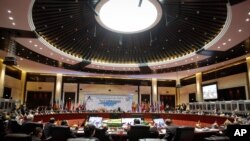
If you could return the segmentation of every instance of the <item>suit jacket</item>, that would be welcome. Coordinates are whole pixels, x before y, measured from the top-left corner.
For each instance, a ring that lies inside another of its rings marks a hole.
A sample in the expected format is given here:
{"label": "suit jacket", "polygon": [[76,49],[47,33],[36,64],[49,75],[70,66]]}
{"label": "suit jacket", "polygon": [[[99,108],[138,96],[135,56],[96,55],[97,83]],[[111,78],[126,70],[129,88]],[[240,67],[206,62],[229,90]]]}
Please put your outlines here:
{"label": "suit jacket", "polygon": [[174,141],[176,134],[176,129],[179,127],[175,126],[171,125],[172,126],[167,126],[166,129],[166,133],[163,139],[166,139],[168,141]]}
{"label": "suit jacket", "polygon": [[52,127],[56,125],[54,123],[50,123],[48,122],[44,127],[44,132],[45,138],[47,138],[51,136],[51,131],[52,133],[51,128]]}

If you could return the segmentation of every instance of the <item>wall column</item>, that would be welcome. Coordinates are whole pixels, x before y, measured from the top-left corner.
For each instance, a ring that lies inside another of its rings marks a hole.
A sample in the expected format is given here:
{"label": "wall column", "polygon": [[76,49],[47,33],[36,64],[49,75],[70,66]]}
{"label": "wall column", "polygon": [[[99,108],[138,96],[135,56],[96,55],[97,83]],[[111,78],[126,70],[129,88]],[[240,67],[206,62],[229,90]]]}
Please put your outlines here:
{"label": "wall column", "polygon": [[181,84],[180,83],[180,79],[176,79],[176,96],[175,94],[176,100],[176,105],[179,105],[180,103],[180,90]]}
{"label": "wall column", "polygon": [[200,72],[198,73],[196,73],[196,101],[200,102],[203,101],[202,90],[202,73]]}
{"label": "wall column", "polygon": [[26,100],[25,98],[26,96],[26,77],[27,73],[24,71],[22,71],[21,74],[21,104],[24,104]]}
{"label": "wall column", "polygon": [[152,78],[152,101],[153,103],[157,102],[158,93],[157,90],[157,79],[156,78]]}
{"label": "wall column", "polygon": [[51,101],[58,101],[60,106],[61,102],[61,98],[62,86],[62,74],[57,74],[56,77],[56,86],[55,97],[51,99],[53,100]]}
{"label": "wall column", "polygon": [[3,60],[0,60],[0,96],[1,98],[3,96],[4,88],[5,72],[6,66],[7,65],[3,64]]}
{"label": "wall column", "polygon": [[250,98],[250,57],[249,55],[246,59],[247,67],[247,87],[248,93],[246,95],[246,99],[249,100]]}

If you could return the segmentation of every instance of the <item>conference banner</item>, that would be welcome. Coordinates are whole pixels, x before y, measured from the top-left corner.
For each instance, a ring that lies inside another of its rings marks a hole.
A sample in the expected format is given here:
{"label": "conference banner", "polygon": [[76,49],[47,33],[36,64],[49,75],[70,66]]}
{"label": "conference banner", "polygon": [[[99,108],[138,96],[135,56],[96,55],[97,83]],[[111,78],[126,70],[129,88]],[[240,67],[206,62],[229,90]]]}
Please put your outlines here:
{"label": "conference banner", "polygon": [[101,110],[105,111],[110,110],[118,110],[119,107],[121,111],[123,111],[127,112],[132,110],[132,107],[133,95],[130,94],[126,95],[112,95],[94,94],[86,94],[85,97],[86,110]]}

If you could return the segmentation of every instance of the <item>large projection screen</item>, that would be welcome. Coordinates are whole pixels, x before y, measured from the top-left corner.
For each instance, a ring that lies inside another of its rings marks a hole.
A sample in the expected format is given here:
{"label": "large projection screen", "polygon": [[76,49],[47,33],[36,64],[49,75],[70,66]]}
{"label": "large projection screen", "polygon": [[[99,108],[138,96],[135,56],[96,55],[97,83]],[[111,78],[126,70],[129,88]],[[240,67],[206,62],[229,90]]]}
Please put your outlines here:
{"label": "large projection screen", "polygon": [[132,106],[133,96],[132,94],[122,95],[114,95],[96,94],[86,94],[85,97],[86,106],[86,110],[91,110],[89,111],[96,110],[116,110],[119,108],[123,111],[127,112],[132,110]]}
{"label": "large projection screen", "polygon": [[205,100],[207,100],[218,99],[217,86],[217,84],[209,84],[211,85],[206,85],[202,86],[203,98]]}

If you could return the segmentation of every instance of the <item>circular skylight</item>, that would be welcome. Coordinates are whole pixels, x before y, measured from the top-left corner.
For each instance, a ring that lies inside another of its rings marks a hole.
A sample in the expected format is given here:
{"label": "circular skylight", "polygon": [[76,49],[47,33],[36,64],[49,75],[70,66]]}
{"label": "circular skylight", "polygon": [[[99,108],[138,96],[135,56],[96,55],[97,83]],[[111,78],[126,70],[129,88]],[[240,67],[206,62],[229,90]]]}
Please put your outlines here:
{"label": "circular skylight", "polygon": [[160,20],[162,15],[162,11],[161,7],[157,1],[153,0],[142,0],[140,4],[140,0],[101,0],[98,4],[95,9],[98,14],[98,16],[96,16],[96,20],[105,28],[112,31],[120,33],[136,33],[144,31],[149,29],[155,26]]}

